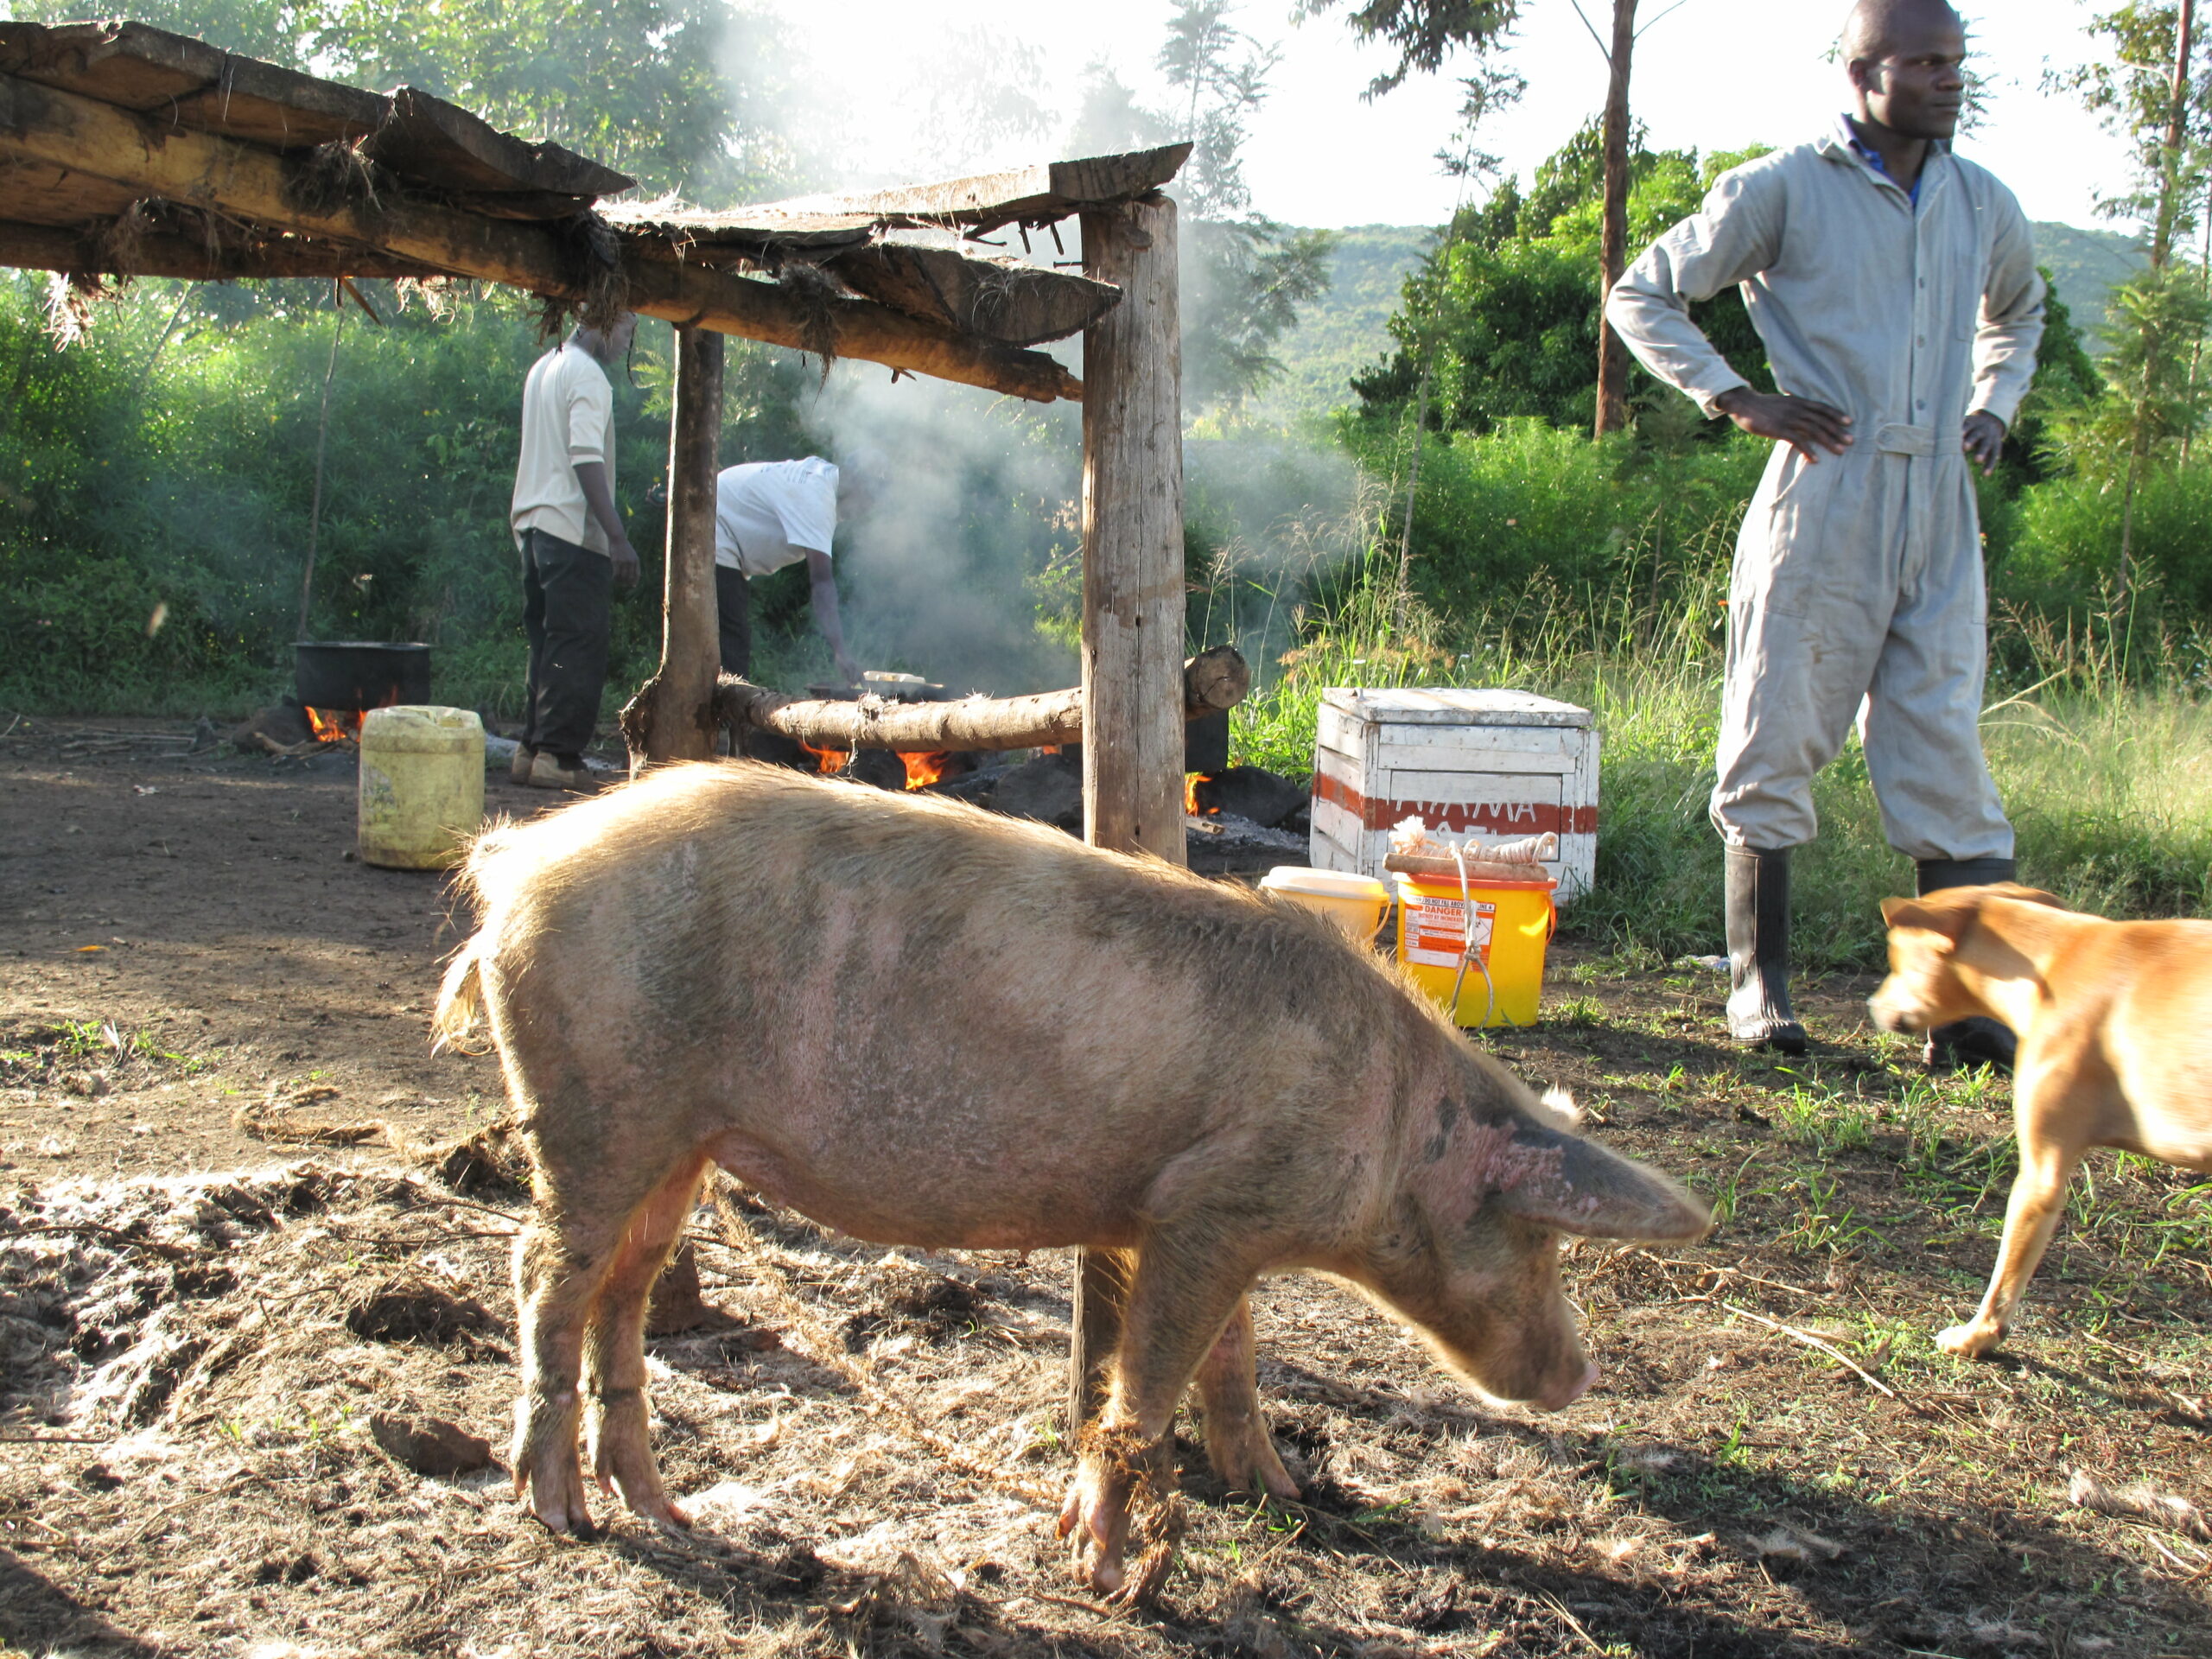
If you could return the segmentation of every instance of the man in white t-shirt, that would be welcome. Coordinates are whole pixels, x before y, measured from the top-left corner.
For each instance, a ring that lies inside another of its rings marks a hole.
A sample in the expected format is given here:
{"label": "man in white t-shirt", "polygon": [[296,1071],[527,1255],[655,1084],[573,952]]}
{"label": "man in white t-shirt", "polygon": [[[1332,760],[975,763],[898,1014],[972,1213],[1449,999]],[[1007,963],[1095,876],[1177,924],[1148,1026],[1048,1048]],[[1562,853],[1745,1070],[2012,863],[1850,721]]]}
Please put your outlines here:
{"label": "man in white t-shirt", "polygon": [[740,464],[719,474],[715,535],[718,613],[721,667],[725,672],[744,676],[748,671],[750,653],[749,578],[771,573],[804,558],[808,565],[812,612],[845,683],[856,683],[859,673],[843,640],[830,555],[841,493],[839,468],[820,457]]}
{"label": "man in white t-shirt", "polygon": [[605,333],[581,326],[538,359],[529,371],[523,397],[520,455],[510,519],[522,559],[529,662],[524,731],[509,773],[513,781],[540,787],[588,791],[594,785],[581,756],[593,739],[607,676],[613,587],[636,585],[640,564],[615,506],[612,387],[605,367],[624,359],[635,330],[636,316],[625,313]]}

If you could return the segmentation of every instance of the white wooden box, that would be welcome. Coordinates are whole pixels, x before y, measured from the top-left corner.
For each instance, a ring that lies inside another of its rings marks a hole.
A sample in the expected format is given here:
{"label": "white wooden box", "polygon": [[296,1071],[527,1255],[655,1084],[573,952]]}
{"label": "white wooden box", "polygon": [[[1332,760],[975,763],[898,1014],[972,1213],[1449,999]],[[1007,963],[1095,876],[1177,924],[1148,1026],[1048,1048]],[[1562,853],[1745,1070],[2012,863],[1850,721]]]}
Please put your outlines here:
{"label": "white wooden box", "polygon": [[1312,863],[1317,868],[1382,877],[1390,830],[1406,817],[1421,817],[1433,834],[1486,842],[1553,831],[1560,836],[1560,858],[1547,867],[1563,904],[1587,891],[1594,878],[1600,741],[1588,710],[1524,692],[1487,690],[1408,688],[1393,690],[1332,689],[1324,693],[1319,713],[1312,812]]}

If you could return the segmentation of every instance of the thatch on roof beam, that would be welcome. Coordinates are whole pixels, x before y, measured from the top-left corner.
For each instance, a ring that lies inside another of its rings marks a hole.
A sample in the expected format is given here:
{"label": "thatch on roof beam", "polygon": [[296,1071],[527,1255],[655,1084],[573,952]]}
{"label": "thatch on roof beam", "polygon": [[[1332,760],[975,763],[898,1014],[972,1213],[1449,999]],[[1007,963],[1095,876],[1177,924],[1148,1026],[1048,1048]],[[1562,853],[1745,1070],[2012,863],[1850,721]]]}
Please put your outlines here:
{"label": "thatch on roof beam", "polygon": [[[228,213],[265,227],[322,238],[421,264],[443,272],[501,283],[572,303],[594,303],[612,273],[591,269],[595,257],[546,225],[492,218],[446,206],[384,196],[326,203],[327,181],[317,178],[313,157],[302,161],[233,140],[183,130],[12,75],[0,74],[0,155],[105,179],[141,194]],[[1081,384],[1058,362],[1041,353],[998,347],[874,303],[820,292],[801,292],[693,265],[633,257],[624,262],[618,300],[642,314],[827,355],[856,358],[1038,401],[1081,397]]]}

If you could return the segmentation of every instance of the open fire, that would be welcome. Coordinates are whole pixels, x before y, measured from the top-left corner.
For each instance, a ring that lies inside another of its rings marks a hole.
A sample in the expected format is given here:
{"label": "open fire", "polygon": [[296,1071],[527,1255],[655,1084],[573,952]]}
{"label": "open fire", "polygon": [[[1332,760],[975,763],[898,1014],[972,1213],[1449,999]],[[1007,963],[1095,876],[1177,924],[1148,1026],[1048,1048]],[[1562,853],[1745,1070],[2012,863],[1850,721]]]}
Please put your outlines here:
{"label": "open fire", "polygon": [[1211,774],[1193,772],[1185,774],[1185,807],[1187,817],[1217,816],[1220,810],[1217,806],[1202,806],[1198,798],[1198,789],[1201,785],[1211,780]]}
{"label": "open fire", "polygon": [[849,752],[817,747],[802,741],[800,747],[808,753],[816,758],[817,773],[826,775],[842,772],[851,759]]}
{"label": "open fire", "polygon": [[941,780],[951,759],[949,751],[925,753],[905,753],[900,755],[906,775],[906,789],[911,791],[924,789]]}
{"label": "open fire", "polygon": [[316,741],[326,744],[358,743],[365,713],[353,710],[327,710],[308,707],[303,710]]}

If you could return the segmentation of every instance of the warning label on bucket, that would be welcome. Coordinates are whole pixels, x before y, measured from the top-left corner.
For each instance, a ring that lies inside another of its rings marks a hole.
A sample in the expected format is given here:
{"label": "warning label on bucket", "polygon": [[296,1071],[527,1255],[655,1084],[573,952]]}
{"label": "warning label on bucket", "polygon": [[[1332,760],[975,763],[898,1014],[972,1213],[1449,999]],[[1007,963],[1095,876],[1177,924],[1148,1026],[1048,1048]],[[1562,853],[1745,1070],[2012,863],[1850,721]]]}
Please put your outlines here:
{"label": "warning label on bucket", "polygon": [[[1425,966],[1456,969],[1460,962],[1466,936],[1465,925],[1466,901],[1422,893],[1407,900],[1405,958],[1410,963]],[[1496,905],[1487,901],[1473,899],[1475,959],[1488,963],[1495,924]]]}

